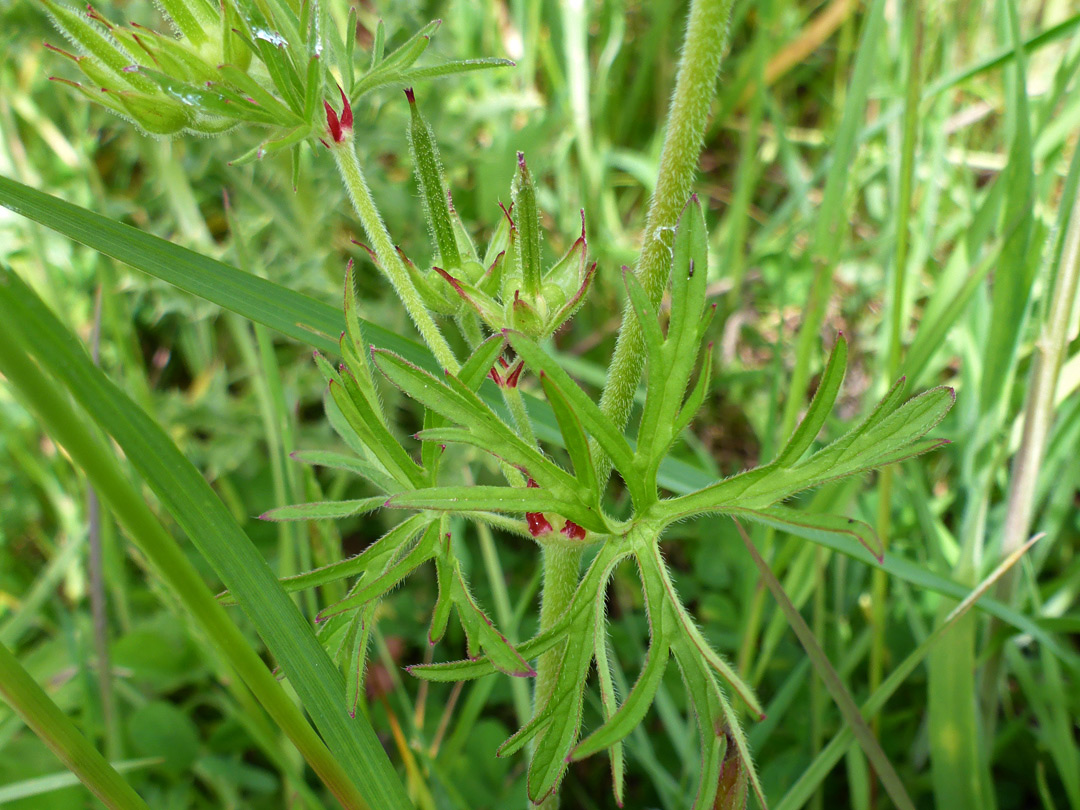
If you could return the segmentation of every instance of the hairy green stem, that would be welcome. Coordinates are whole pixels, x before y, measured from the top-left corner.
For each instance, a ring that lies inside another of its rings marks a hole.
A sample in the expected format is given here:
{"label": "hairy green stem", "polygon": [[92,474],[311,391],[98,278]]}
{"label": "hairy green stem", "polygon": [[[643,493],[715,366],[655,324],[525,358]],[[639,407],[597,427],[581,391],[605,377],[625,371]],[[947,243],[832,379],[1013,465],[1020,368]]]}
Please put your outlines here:
{"label": "hairy green stem", "polygon": [[[499,626],[507,635],[512,644],[516,638],[516,623],[506,584],[505,574],[500,560],[495,540],[489,527],[485,523],[477,521],[475,525],[485,570],[491,587],[494,612]],[[527,683],[522,678],[513,678],[510,683],[513,705],[518,722],[522,725],[528,722],[530,715]]]}
{"label": "hairy green stem", "polygon": [[[566,610],[578,585],[580,563],[582,552],[580,548],[560,544],[556,541],[545,546],[543,552],[544,569],[539,632],[543,632],[551,627]],[[541,712],[553,693],[557,680],[561,655],[564,645],[560,644],[539,657],[534,690],[534,713]],[[553,794],[539,806],[545,810],[555,810],[559,805],[557,794]]]}
{"label": "hairy green stem", "polygon": [[351,137],[347,137],[330,148],[355,210],[383,270],[430,350],[443,368],[455,374],[460,367],[454,354],[409,277],[408,272],[381,217],[367,184]]}
{"label": "hairy green stem", "polygon": [[[661,155],[658,177],[646,220],[644,242],[634,271],[654,304],[659,302],[669,276],[674,232],[679,216],[689,197],[696,172],[708,115],[714,95],[733,0],[693,0],[691,8]],[[641,329],[629,309],[624,309],[622,324],[601,400],[601,410],[619,429],[626,425],[644,364],[644,347]],[[611,472],[610,460],[594,446],[602,481]]]}
{"label": "hairy green stem", "polygon": [[531,445],[537,445],[537,440],[521,393],[518,388],[502,387],[504,400],[508,406],[515,423],[522,438]]}
{"label": "hairy green stem", "polygon": [[[691,9],[662,151],[658,177],[646,221],[645,238],[635,271],[654,304],[659,302],[669,277],[674,228],[690,195],[722,55],[733,0],[694,0]],[[637,321],[626,308],[601,400],[601,411],[620,428],[625,426],[644,365],[644,342]],[[541,632],[551,626],[566,609],[578,584],[581,550],[552,544],[544,549],[544,581],[540,621]],[[533,706],[539,711],[550,697],[555,683],[561,647],[542,655],[538,663]],[[611,473],[611,462],[593,442],[593,449],[602,481]],[[558,807],[558,797],[554,794],[541,806],[547,810]]]}

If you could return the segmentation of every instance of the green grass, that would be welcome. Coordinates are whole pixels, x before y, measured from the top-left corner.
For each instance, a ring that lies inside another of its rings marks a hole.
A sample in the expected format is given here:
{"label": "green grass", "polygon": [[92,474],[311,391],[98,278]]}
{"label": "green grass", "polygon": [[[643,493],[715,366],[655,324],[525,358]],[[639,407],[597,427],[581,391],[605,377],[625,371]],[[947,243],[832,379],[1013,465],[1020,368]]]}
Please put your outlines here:
{"label": "green grass", "polygon": [[[755,559],[728,517],[676,524],[660,545],[671,582],[707,640],[763,702],[765,720],[741,714],[764,795],[778,807],[916,807],[1079,808],[1080,514],[1080,344],[1076,335],[1080,223],[1080,19],[1067,4],[805,4],[736,2],[695,182],[708,230],[707,296],[717,304],[710,386],[692,430],[658,469],[663,492],[679,496],[777,456],[816,390],[832,388],[826,350],[846,337],[848,374],[833,414],[810,408],[820,448],[862,419],[902,373],[911,392],[951,385],[957,404],[934,432],[952,444],[877,473],[825,485],[791,503],[804,522],[748,525]],[[35,3],[0,8],[0,371],[0,796],[11,808],[95,807],[90,791],[58,773],[58,759],[118,806],[180,807],[254,808],[345,806],[463,808],[526,806],[526,760],[494,753],[532,714],[530,682],[497,674],[459,684],[414,679],[404,666],[462,658],[466,639],[456,620],[433,649],[426,628],[441,583],[423,568],[360,622],[313,622],[318,612],[347,597],[349,584],[326,576],[302,592],[275,581],[355,555],[397,523],[389,510],[329,521],[263,522],[254,517],[290,504],[372,498],[382,490],[339,468],[297,464],[290,453],[347,450],[311,349],[338,360],[344,265],[354,258],[358,313],[369,343],[438,370],[384,276],[351,240],[365,238],[330,154],[321,147],[228,165],[259,143],[249,130],[209,139],[154,140],[46,77],[77,75],[41,42],[67,47]],[[415,82],[417,104],[432,127],[456,212],[479,245],[488,242],[523,150],[535,185],[545,269],[573,244],[585,208],[589,254],[599,265],[585,308],[550,343],[562,366],[599,402],[627,293],[618,267],[638,262],[657,179],[688,4],[508,2],[359,5],[353,46],[358,79],[381,36],[388,53],[434,17],[444,20],[420,66],[480,57],[512,58],[517,66]],[[411,112],[397,85],[363,94],[351,77],[358,161],[393,239],[419,268],[433,262],[405,134]],[[626,807],[689,808],[700,766],[697,725],[675,666],[656,677],[654,703],[622,742]],[[528,641],[541,626],[539,556],[531,539],[452,517],[453,554],[474,597],[512,644]],[[632,692],[651,635],[638,570],[621,564],[606,587],[608,684],[592,674],[583,705],[585,738]],[[527,378],[522,405],[550,458],[576,473],[587,453],[536,378]],[[607,754],[574,762],[561,789],[563,808],[614,808]],[[340,710],[349,680],[319,643],[333,638],[368,647],[369,664],[355,720]],[[420,458],[410,435],[427,426],[419,403],[374,377],[391,436]],[[852,534],[817,533],[813,547],[798,538],[832,514],[873,525],[888,550],[880,567]],[[491,485],[500,472],[472,449],[450,448],[441,466]],[[832,12],[834,28],[781,75],[757,79]],[[102,14],[162,29],[152,4],[108,5]],[[478,394],[509,425],[523,418],[518,403],[487,383]],[[453,318],[436,318],[458,362],[470,354]],[[626,398],[631,426],[648,406],[633,373]],[[100,372],[87,354],[100,289]],[[620,479],[603,493],[609,510],[630,508]],[[331,1],[326,10],[342,31],[349,6]],[[102,582],[89,576],[90,555],[101,555]],[[211,598],[226,588],[237,608]]]}

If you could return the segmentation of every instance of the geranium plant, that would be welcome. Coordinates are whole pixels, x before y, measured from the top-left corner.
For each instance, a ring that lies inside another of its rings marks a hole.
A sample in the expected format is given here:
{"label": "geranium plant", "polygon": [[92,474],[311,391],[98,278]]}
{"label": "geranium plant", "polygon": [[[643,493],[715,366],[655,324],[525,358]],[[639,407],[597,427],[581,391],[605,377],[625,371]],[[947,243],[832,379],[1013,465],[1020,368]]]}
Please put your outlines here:
{"label": "geranium plant", "polygon": [[[682,676],[700,735],[701,766],[694,808],[744,806],[748,787],[766,805],[740,719],[764,714],[755,692],[708,642],[678,593],[661,551],[661,540],[678,534],[677,524],[704,515],[727,515],[814,540],[826,535],[852,536],[880,558],[882,551],[870,526],[847,517],[809,514],[786,503],[800,492],[932,450],[943,442],[927,436],[953,404],[952,390],[940,387],[906,400],[901,380],[866,418],[829,444],[814,446],[840,390],[847,358],[847,341],[839,334],[804,416],[778,453],[767,463],[687,494],[673,495],[659,485],[660,468],[714,391],[707,222],[691,185],[721,55],[731,2],[698,0],[693,3],[655,191],[636,267],[599,267],[589,259],[585,222],[563,257],[546,268],[536,181],[522,153],[508,171],[510,194],[485,250],[479,250],[454,209],[433,132],[420,111],[413,84],[468,70],[509,66],[505,60],[479,59],[417,68],[435,22],[388,55],[379,28],[366,73],[355,69],[354,37],[336,35],[323,3],[167,1],[162,4],[182,38],[113,25],[92,9],[87,15],[47,0],[48,13],[81,53],[67,54],[90,85],[67,83],[153,135],[214,134],[239,126],[266,128],[268,136],[236,162],[309,146],[334,160],[363,228],[366,252],[392,286],[434,358],[426,368],[368,340],[351,264],[344,274],[344,323],[336,363],[320,351],[314,359],[328,382],[327,415],[345,445],[341,451],[302,451],[298,460],[357,473],[380,493],[361,500],[284,505],[264,516],[273,520],[332,519],[391,509],[402,519],[356,557],[280,581],[284,593],[346,580],[347,597],[322,609],[315,622],[319,640],[345,675],[339,703],[327,707],[325,736],[338,708],[360,723],[367,647],[380,601],[420,566],[433,562],[439,587],[427,638],[439,642],[455,615],[466,636],[465,660],[409,666],[419,680],[460,681],[497,672],[534,679],[533,715],[498,751],[529,757],[528,794],[532,803],[553,808],[570,762],[605,751],[611,759],[615,797],[623,803],[624,739],[643,721],[672,658]],[[404,89],[411,112],[408,138],[423,209],[432,237],[432,267],[417,267],[390,236],[364,176],[354,106],[363,94],[386,87]],[[452,516],[535,540],[543,581],[539,634],[521,644],[511,644],[473,596],[449,534]],[[550,339],[584,305],[597,275],[622,286],[626,300],[622,329],[599,404],[568,373]],[[648,619],[650,641],[635,684],[621,699],[615,693],[608,648],[606,592],[613,570],[623,562],[636,566]],[[400,443],[378,395],[381,374],[423,409],[423,426],[412,445]],[[545,401],[559,428],[557,442],[540,442],[522,390]],[[583,704],[594,670],[604,722],[583,732]],[[623,431],[644,373],[644,402],[631,437]],[[441,463],[445,452],[467,446],[468,470]],[[443,330],[459,328],[469,356],[462,362]],[[227,582],[229,599],[244,604],[248,593]],[[349,805],[349,790],[335,793]]]}

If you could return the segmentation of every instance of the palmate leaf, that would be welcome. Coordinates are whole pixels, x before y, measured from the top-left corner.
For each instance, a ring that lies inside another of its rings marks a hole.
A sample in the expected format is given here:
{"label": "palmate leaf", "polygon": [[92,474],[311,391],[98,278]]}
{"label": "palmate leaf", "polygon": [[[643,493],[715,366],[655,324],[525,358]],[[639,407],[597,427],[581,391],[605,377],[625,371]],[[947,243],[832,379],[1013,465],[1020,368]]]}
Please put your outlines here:
{"label": "palmate leaf", "polygon": [[[932,450],[947,442],[923,437],[944,418],[956,398],[952,388],[940,387],[916,396],[898,407],[902,394],[902,385],[898,382],[864,422],[802,462],[796,460],[813,439],[812,431],[823,419],[823,408],[813,405],[777,460],[767,465],[734,476],[690,494],[661,502],[657,510],[666,523],[698,514],[723,513],[740,509],[759,510],[769,507],[799,492],[834,480],[864,472]],[[814,401],[824,403],[835,395],[838,362],[831,362],[822,383],[830,388]],[[832,359],[843,353],[839,342]]]}
{"label": "palmate leaf", "polygon": [[402,487],[388,474],[380,467],[364,459],[351,455],[334,451],[294,451],[290,457],[299,462],[312,466],[318,466],[350,472],[365,479],[385,493],[392,494],[401,491]]}
{"label": "palmate leaf", "polygon": [[[292,593],[363,575],[370,569],[381,569],[390,555],[421,532],[436,518],[425,514],[411,516],[397,525],[357,555],[307,572],[279,579],[280,583],[287,593]],[[218,597],[224,604],[235,604],[235,600],[229,591],[225,591]]]}
{"label": "palmate leaf", "polygon": [[[503,350],[504,340],[499,336],[493,336],[480,343],[459,371],[457,377],[469,391],[476,392],[485,379]],[[437,483],[440,456],[438,440],[423,441],[422,456],[423,464],[428,473],[428,479],[433,486]],[[446,423],[446,418],[432,409],[426,409],[424,419],[424,432],[436,430]]]}
{"label": "palmate leaf", "polygon": [[[317,621],[323,623],[355,612],[363,615],[361,633],[369,633],[374,607],[385,595],[421,566],[433,559],[436,563],[440,594],[433,611],[430,639],[433,644],[443,635],[452,607],[456,607],[461,624],[466,633],[468,654],[473,660],[485,655],[495,669],[506,674],[524,677],[534,675],[535,671],[497,629],[472,596],[452,549],[446,519],[435,519],[425,513],[408,518],[356,557],[282,581],[287,590],[310,587],[357,574],[363,575],[346,597],[320,613]],[[358,632],[355,626],[350,626],[338,654],[347,656],[348,674],[363,673],[366,638],[349,640]],[[421,539],[412,544],[418,533]]]}
{"label": "palmate leaf", "polygon": [[[570,758],[576,761],[617,744],[632,732],[643,720],[654,699],[668,664],[670,648],[667,634],[662,631],[663,622],[653,621],[653,630],[645,661],[637,680],[616,712],[597,729],[574,747]],[[654,606],[662,611],[664,603],[660,602]],[[597,633],[603,628],[597,627]]]}
{"label": "palmate leaf", "polygon": [[599,407],[537,343],[522,333],[507,330],[505,334],[514,350],[536,374],[543,373],[564,395],[577,418],[610,458],[622,477],[636,502],[645,501],[645,494],[635,470],[633,451],[621,432],[617,430],[611,421],[601,413]]}
{"label": "palmate leaf", "polygon": [[496,669],[505,674],[517,677],[532,677],[537,673],[506,638],[497,630],[489,617],[477,604],[468,587],[460,568],[460,564],[447,544],[441,550],[438,561],[442,567],[450,569],[450,599],[457,609],[459,620],[466,634],[467,648],[470,658],[478,658],[483,651]]}
{"label": "palmate leaf", "polygon": [[[527,660],[531,660],[555,647],[566,638],[571,627],[580,620],[581,614],[594,606],[594,599],[603,584],[607,582],[616,565],[628,554],[625,548],[613,543],[605,543],[600,548],[581,581],[566,611],[549,629],[516,646],[519,653]],[[417,665],[406,667],[410,673],[422,679],[442,682],[475,679],[496,671],[492,663],[486,659],[481,659]]]}
{"label": "palmate leaf", "polygon": [[344,419],[362,447],[371,453],[402,489],[409,489],[424,485],[426,478],[424,472],[402,447],[388,427],[379,402],[373,398],[374,388],[370,388],[371,394],[365,391],[352,371],[353,364],[336,370],[318,351],[314,355],[317,366],[327,380],[330,394]]}
{"label": "palmate leaf", "polygon": [[[596,629],[594,636],[594,656],[600,691],[602,711],[605,724],[610,722],[618,710],[616,698],[611,659],[609,655],[606,618],[607,600],[598,594],[594,602]],[[616,740],[607,746],[611,766],[612,786],[617,805],[624,806],[625,762],[624,747],[621,740]]]}
{"label": "palmate leaf", "polygon": [[[645,402],[637,434],[637,465],[645,472],[645,487],[649,493],[654,493],[657,467],[680,433],[678,416],[683,412],[683,398],[698,357],[703,338],[711,320],[713,309],[705,310],[708,260],[707,251],[707,233],[700,203],[694,195],[683,210],[676,229],[671,272],[672,286],[672,309],[666,337],[662,332],[657,312],[635,275],[625,270],[623,274],[631,304],[631,311],[641,327],[646,346],[648,375]],[[696,411],[696,406],[688,415],[687,423]]]}
{"label": "palmate leaf", "polygon": [[573,466],[575,475],[581,484],[587,491],[599,493],[598,476],[589,451],[588,440],[580,420],[574,412],[568,399],[558,386],[545,374],[541,371],[540,380],[549,404],[553,411]]}
{"label": "palmate leaf", "polygon": [[[452,60],[431,66],[415,67],[415,63],[427,49],[430,40],[441,24],[441,20],[434,20],[420,29],[391,53],[383,57],[380,46],[373,49],[371,69],[354,84],[351,99],[353,104],[357,103],[362,95],[378,88],[390,85],[406,86],[421,80],[441,78],[463,73],[500,67],[515,66],[511,60],[498,58],[487,58],[460,60]],[[386,40],[378,39],[377,45]]]}
{"label": "palmate leaf", "polygon": [[[438,488],[417,492],[415,498],[392,498],[387,505],[401,507],[458,510],[462,509],[525,512],[553,511],[595,532],[608,532],[608,525],[599,507],[599,493],[595,487],[589,490],[515,433],[458,377],[447,373],[442,381],[390,352],[376,350],[373,354],[376,366],[397,386],[426,407],[462,427],[425,430],[419,436],[428,441],[452,441],[476,446],[515,466],[537,483],[538,487],[529,489],[537,495],[519,495],[521,489],[492,487],[462,488]],[[531,508],[540,499],[549,505],[539,509]]]}
{"label": "palmate leaf", "polygon": [[379,508],[384,504],[386,498],[380,497],[350,500],[316,502],[283,506],[272,509],[260,516],[261,520],[276,521],[295,521],[341,519],[367,513]]}
{"label": "palmate leaf", "polygon": [[551,512],[562,516],[591,531],[603,534],[610,531],[606,521],[595,512],[574,502],[562,499],[548,490],[541,488],[515,488],[499,486],[449,486],[422,489],[393,496],[386,501],[387,506],[393,508],[422,509],[452,512],[471,511],[489,511],[509,513]]}

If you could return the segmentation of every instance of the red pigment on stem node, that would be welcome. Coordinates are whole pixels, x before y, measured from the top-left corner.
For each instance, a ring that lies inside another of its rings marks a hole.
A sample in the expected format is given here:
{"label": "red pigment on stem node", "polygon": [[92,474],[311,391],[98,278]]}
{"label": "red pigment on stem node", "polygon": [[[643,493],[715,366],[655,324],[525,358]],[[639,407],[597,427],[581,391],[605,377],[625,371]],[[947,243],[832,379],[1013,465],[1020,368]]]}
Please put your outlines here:
{"label": "red pigment on stem node", "polygon": [[324,100],[324,105],[329,133],[335,143],[341,143],[353,128],[353,114],[350,103],[343,90],[338,87],[342,102],[342,110],[340,117],[330,104]]}

